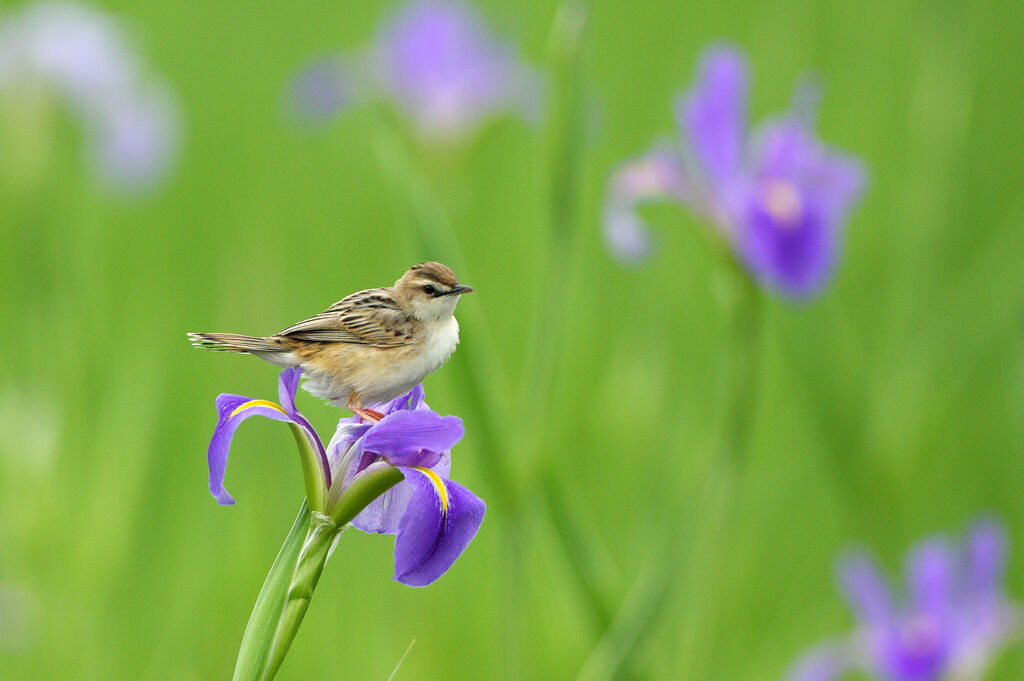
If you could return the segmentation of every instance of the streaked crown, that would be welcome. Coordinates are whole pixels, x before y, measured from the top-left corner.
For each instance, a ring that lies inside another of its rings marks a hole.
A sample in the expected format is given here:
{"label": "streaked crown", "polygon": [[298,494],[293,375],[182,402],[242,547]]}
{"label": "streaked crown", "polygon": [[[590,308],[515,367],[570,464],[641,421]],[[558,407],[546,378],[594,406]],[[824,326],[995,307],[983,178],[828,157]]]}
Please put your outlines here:
{"label": "streaked crown", "polygon": [[472,288],[459,284],[455,273],[448,267],[438,262],[425,262],[411,267],[395,285],[395,295],[401,304],[407,305],[416,317],[423,320],[444,318],[451,315],[461,294],[471,292]]}

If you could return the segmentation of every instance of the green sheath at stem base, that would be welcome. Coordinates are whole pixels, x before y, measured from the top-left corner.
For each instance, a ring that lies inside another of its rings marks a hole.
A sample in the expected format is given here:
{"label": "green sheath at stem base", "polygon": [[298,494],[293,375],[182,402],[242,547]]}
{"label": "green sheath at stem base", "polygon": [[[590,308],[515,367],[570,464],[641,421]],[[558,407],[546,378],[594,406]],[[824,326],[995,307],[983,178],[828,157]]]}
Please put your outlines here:
{"label": "green sheath at stem base", "polygon": [[269,681],[275,677],[298,630],[336,538],[362,509],[404,478],[401,471],[391,466],[363,473],[344,490],[328,514],[310,512],[308,501],[304,503],[264,583],[245,631],[234,671],[233,681]]}

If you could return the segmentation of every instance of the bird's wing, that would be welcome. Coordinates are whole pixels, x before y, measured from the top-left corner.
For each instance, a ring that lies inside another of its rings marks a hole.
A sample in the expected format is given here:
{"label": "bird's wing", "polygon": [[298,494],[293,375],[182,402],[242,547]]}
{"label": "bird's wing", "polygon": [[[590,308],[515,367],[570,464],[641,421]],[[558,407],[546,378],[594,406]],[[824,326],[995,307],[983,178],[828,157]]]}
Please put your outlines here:
{"label": "bird's wing", "polygon": [[278,336],[301,340],[324,342],[336,342],[376,346],[385,348],[404,345],[411,321],[392,300],[386,289],[370,289],[355,293],[339,301],[323,312],[299,322],[279,333]]}

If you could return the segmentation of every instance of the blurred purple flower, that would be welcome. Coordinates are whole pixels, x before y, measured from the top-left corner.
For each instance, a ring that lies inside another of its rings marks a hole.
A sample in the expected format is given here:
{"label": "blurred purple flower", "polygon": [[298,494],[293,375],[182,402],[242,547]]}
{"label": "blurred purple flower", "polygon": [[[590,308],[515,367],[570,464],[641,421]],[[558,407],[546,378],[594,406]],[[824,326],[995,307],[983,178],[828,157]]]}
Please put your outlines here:
{"label": "blurred purple flower", "polygon": [[425,404],[422,385],[379,409],[383,417],[377,424],[363,423],[356,417],[341,419],[334,436],[326,449],[308,421],[295,409],[294,398],[302,371],[296,367],[282,371],[279,382],[279,403],[224,393],[217,398],[218,422],[209,449],[210,491],[222,506],[235,502],[222,486],[230,444],[238,424],[255,414],[294,425],[316,450],[322,470],[324,508],[314,510],[330,515],[347,488],[355,481],[384,465],[399,468],[405,479],[369,504],[351,523],[366,533],[396,534],[394,579],[410,586],[426,586],[446,572],[475,536],[484,514],[486,504],[467,489],[449,479],[451,448],[460,440],[464,432],[461,420],[453,416],[440,417]]}
{"label": "blurred purple flower", "polygon": [[789,681],[834,681],[852,672],[868,673],[880,681],[940,681],[946,679],[978,679],[1013,635],[1020,618],[1018,608],[1008,600],[1002,588],[1008,541],[1003,526],[994,520],[982,520],[973,525],[965,541],[958,547],[941,536],[924,540],[909,552],[906,568],[907,598],[895,598],[874,560],[863,551],[848,555],[840,565],[840,581],[844,593],[859,622],[856,633],[844,640],[832,641],[811,650],[801,658],[787,676]]}
{"label": "blurred purple flower", "polygon": [[339,55],[330,55],[316,60],[303,68],[294,78],[288,91],[288,100],[296,115],[305,123],[314,124],[325,122],[337,114],[353,100],[355,93],[355,80],[347,68],[343,57]]}
{"label": "blurred purple flower", "polygon": [[105,181],[122,189],[135,190],[150,186],[164,176],[176,154],[179,130],[179,109],[169,87],[147,73],[137,54],[130,48],[120,25],[111,15],[79,5],[55,2],[29,5],[5,19],[0,29],[0,97],[10,90],[17,99],[19,86],[30,84],[61,98],[82,123],[89,138],[87,142],[94,167]]}
{"label": "blurred purple flower", "polygon": [[311,120],[332,116],[359,95],[382,96],[401,110],[423,137],[444,142],[456,141],[472,134],[484,120],[503,111],[513,111],[529,119],[535,118],[539,109],[540,85],[536,74],[520,62],[514,45],[492,35],[477,11],[469,5],[453,0],[416,0],[405,6],[381,26],[374,42],[361,56],[351,59],[335,56],[318,59],[301,71],[289,89],[293,106],[302,117]]}
{"label": "blurred purple flower", "polygon": [[[604,211],[606,240],[612,253],[629,262],[648,256],[650,236],[636,212],[637,205],[651,200],[673,200],[684,204],[704,219],[710,221],[731,244],[740,260],[755,277],[789,297],[800,298],[819,293],[834,271],[846,215],[860,194],[865,177],[859,163],[826,147],[813,135],[813,104],[805,91],[798,91],[797,106],[781,120],[767,122],[750,134],[747,121],[748,63],[739,50],[722,46],[710,49],[703,55],[695,87],[682,97],[676,112],[682,140],[677,148],[661,147],[643,156],[624,162],[611,178]],[[646,178],[643,183],[630,182],[630,176]]]}

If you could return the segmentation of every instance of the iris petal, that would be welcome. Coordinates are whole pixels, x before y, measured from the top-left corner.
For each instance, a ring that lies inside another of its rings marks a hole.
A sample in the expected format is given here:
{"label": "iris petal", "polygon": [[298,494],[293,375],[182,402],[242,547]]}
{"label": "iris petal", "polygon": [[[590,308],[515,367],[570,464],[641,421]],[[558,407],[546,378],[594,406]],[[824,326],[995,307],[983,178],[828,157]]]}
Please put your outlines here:
{"label": "iris petal", "polygon": [[352,520],[352,524],[358,529],[367,533],[384,534],[397,534],[415,491],[413,486],[407,481],[403,481],[383,494],[372,502]]}
{"label": "iris petal", "polygon": [[294,415],[297,413],[295,408],[294,401],[302,371],[300,367],[291,367],[283,370],[279,377],[279,397],[280,403],[289,415]]}
{"label": "iris petal", "polygon": [[395,580],[410,586],[426,586],[444,574],[468,545],[480,527],[485,510],[485,503],[465,488],[449,480],[444,479],[428,469],[403,467],[402,471],[412,489],[412,494],[395,541]]}
{"label": "iris petal", "polygon": [[894,611],[892,598],[888,585],[875,560],[869,555],[863,552],[857,552],[848,556],[841,562],[839,573],[841,588],[851,608],[862,622],[869,625],[886,625],[892,622]]}
{"label": "iris petal", "polygon": [[414,460],[425,450],[431,452],[440,452],[449,450],[460,440],[465,432],[460,418],[453,416],[442,417],[428,409],[417,411],[396,411],[386,416],[364,436],[362,446],[364,450],[385,456],[393,465],[418,465],[419,461]]}
{"label": "iris petal", "polygon": [[740,171],[743,159],[747,121],[748,67],[746,59],[736,48],[721,46],[707,51],[700,65],[697,85],[685,98],[680,107],[680,121],[686,133],[696,161],[707,177],[709,185],[715,187],[728,182]]}
{"label": "iris petal", "polygon": [[240,423],[251,416],[258,415],[279,421],[293,422],[281,406],[265,400],[255,400],[234,394],[221,394],[217,399],[218,422],[208,450],[209,482],[210,492],[221,505],[229,505],[234,503],[234,499],[228,494],[223,485],[230,446],[234,433]]}
{"label": "iris petal", "polygon": [[1006,560],[1009,543],[1005,527],[999,522],[993,519],[987,519],[977,522],[970,532],[967,541],[969,583],[976,596],[983,599],[998,596],[1006,567]]}
{"label": "iris petal", "polygon": [[913,549],[907,558],[906,577],[912,607],[915,612],[943,619],[949,615],[957,587],[957,559],[953,547],[943,539],[930,539],[922,542]]}
{"label": "iris petal", "polygon": [[652,239],[649,229],[637,214],[637,206],[646,202],[672,199],[683,200],[687,192],[687,184],[683,170],[670,150],[657,149],[647,154],[624,162],[613,174],[609,183],[608,197],[604,209],[604,224],[606,241],[612,253],[625,262],[639,262],[650,256],[652,249]]}

